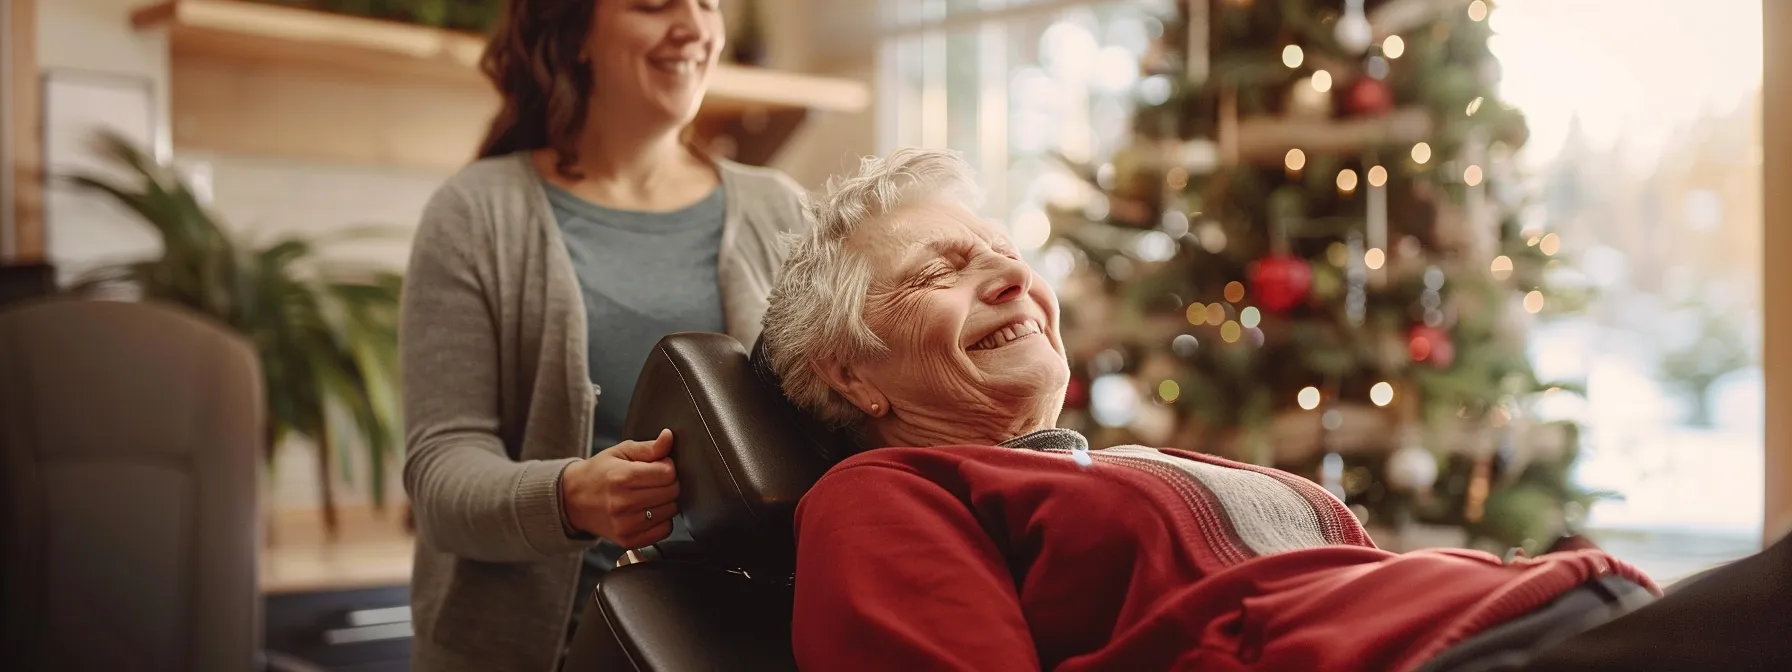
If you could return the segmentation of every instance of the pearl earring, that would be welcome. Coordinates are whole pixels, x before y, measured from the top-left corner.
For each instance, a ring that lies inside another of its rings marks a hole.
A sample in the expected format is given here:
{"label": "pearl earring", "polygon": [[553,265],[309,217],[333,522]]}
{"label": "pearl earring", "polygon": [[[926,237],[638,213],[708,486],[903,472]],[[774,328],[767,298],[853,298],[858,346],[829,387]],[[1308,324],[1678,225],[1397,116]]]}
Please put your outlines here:
{"label": "pearl earring", "polygon": [[875,414],[880,412],[881,406],[874,402],[871,406],[871,411]]}

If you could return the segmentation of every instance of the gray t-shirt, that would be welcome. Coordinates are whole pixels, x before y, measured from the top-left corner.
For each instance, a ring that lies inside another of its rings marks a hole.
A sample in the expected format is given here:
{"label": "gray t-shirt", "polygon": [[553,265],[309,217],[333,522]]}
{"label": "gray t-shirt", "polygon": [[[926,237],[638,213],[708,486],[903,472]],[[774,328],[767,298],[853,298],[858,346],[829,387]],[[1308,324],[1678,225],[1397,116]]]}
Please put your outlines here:
{"label": "gray t-shirt", "polygon": [[[587,316],[589,376],[602,392],[593,417],[592,452],[617,444],[637,379],[650,350],[667,334],[684,331],[725,332],[717,275],[717,264],[725,211],[724,190],[719,187],[700,201],[670,213],[629,211],[600,206],[549,184],[547,194],[579,281]],[[605,539],[586,552],[578,588],[580,597],[590,594],[602,574],[612,568],[625,549]],[[680,520],[674,519],[673,539],[690,539]],[[582,609],[574,608],[571,623],[576,627]]]}

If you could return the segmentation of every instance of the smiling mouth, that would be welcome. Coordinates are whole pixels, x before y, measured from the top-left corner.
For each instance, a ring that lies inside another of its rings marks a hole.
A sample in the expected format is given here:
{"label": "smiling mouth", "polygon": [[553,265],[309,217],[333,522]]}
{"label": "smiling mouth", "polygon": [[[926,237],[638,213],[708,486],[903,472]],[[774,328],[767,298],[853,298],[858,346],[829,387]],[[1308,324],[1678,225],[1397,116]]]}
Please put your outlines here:
{"label": "smiling mouth", "polygon": [[684,76],[696,73],[703,63],[698,59],[680,58],[673,59],[649,59],[649,63],[654,69],[671,74]]}
{"label": "smiling mouth", "polygon": [[997,349],[1006,346],[1030,336],[1040,334],[1042,330],[1039,321],[1029,318],[994,331],[967,349],[972,351]]}

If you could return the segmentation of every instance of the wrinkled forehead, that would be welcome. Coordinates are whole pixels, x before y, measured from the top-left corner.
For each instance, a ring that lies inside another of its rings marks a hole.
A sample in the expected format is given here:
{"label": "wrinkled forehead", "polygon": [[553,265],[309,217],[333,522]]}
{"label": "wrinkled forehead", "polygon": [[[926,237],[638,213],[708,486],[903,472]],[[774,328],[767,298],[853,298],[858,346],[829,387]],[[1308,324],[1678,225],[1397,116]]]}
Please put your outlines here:
{"label": "wrinkled forehead", "polygon": [[998,249],[1012,247],[1006,231],[996,222],[981,217],[963,205],[946,201],[925,201],[902,206],[859,228],[848,241],[849,248],[868,259],[875,280],[899,280],[903,275],[915,273],[925,261],[951,255],[954,251],[984,245]]}

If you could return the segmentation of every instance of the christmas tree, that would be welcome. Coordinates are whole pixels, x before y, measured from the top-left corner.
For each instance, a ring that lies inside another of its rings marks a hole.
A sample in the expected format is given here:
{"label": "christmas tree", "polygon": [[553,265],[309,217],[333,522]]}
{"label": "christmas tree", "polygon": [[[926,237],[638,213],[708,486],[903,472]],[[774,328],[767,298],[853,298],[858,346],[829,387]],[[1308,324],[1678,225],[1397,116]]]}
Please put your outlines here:
{"label": "christmas tree", "polygon": [[[1066,421],[1108,444],[1129,441],[1194,449],[1307,474],[1341,496],[1387,546],[1454,545],[1541,550],[1572,528],[1594,495],[1576,488],[1570,474],[1578,445],[1575,426],[1535,421],[1529,411],[1542,396],[1577,392],[1569,383],[1537,380],[1526,355],[1524,330],[1539,315],[1575,309],[1585,300],[1569,288],[1546,287],[1550,269],[1565,262],[1546,221],[1527,221],[1510,156],[1527,140],[1524,118],[1497,98],[1498,63],[1488,48],[1490,3],[1483,0],[1183,0],[1145,60],[1129,147],[1091,163],[1063,160],[1092,186],[1081,199],[1050,203],[1050,257],[1072,271],[1063,284],[1066,338],[1076,370]],[[1412,528],[1456,533],[1422,540],[1403,537]]]}

